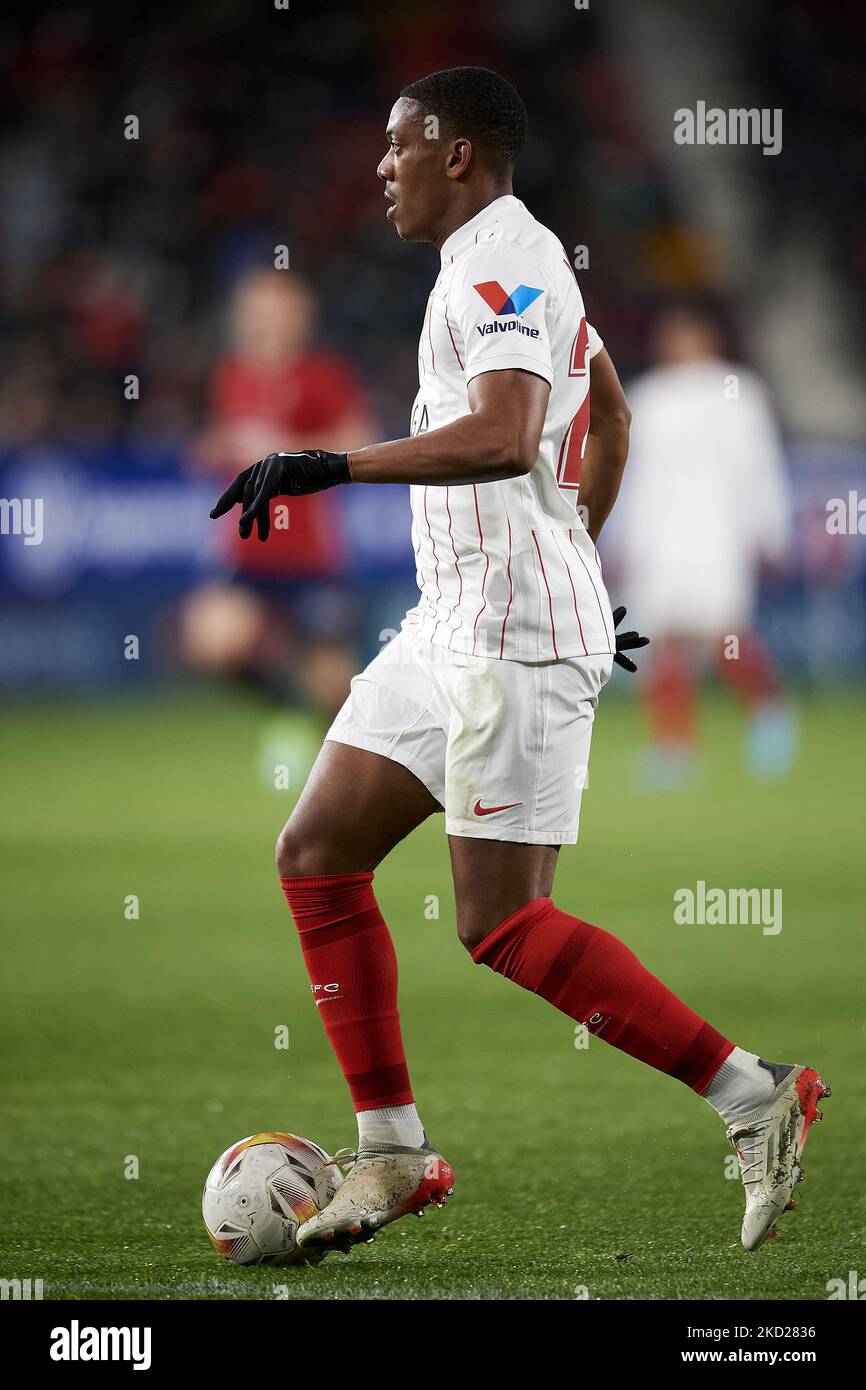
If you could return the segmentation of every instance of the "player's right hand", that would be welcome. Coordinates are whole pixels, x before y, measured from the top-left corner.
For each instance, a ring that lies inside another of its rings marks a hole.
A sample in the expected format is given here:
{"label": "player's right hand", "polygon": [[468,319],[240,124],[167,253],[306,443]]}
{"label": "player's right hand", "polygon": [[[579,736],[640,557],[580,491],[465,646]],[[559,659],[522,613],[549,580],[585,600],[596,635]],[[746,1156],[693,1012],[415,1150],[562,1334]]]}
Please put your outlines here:
{"label": "player's right hand", "polygon": [[239,503],[243,508],[239,521],[239,534],[243,540],[249,538],[255,521],[260,542],[267,539],[270,527],[270,501],[277,496],[300,496],[323,490],[337,484],[351,481],[346,454],[315,450],[271,453],[239,474],[210,511],[210,518],[217,519]]}

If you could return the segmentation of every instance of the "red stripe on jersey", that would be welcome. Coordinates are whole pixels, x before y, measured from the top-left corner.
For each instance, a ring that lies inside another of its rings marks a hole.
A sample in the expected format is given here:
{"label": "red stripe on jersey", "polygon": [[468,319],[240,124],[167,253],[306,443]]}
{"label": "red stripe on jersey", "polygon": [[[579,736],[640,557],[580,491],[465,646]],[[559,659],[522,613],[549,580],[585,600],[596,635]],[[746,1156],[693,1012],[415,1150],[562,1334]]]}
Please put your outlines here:
{"label": "red stripe on jersey", "polygon": [[571,528],[569,531],[569,539],[575,552],[580,560],[589,579],[595,594],[603,627],[612,652],[614,649],[613,641],[609,631],[595,583],[581,554],[573,540]]}
{"label": "red stripe on jersey", "polygon": [[424,509],[425,519],[427,523],[429,537],[433,553],[435,569],[435,579],[437,591],[436,606],[436,626],[439,621],[438,612],[438,607],[441,600],[441,590],[439,580],[439,563],[434,540],[433,540],[427,505],[427,496],[428,488],[425,484],[424,491]]}
{"label": "red stripe on jersey", "polygon": [[546,590],[547,590],[553,647],[556,659],[560,659],[557,646],[552,604],[552,598],[548,583],[537,537],[535,531],[531,529],[531,534],[537,551]]}
{"label": "red stripe on jersey", "polygon": [[563,458],[566,450],[570,445],[571,434],[576,420],[576,415],[569,423],[563,436],[557,461],[556,474],[556,479],[557,483],[560,488],[568,487],[577,489],[579,483],[564,484],[562,480],[563,474]]}
{"label": "red stripe on jersey", "polygon": [[419,586],[423,581],[423,575],[421,567],[420,532],[413,515],[411,534]]}
{"label": "red stripe on jersey", "polygon": [[554,541],[562,559],[568,576],[573,598],[574,609],[579,629],[581,641],[586,655],[588,655],[588,651],[585,640],[584,634],[576,600],[576,594],[570,569],[565,556],[561,550],[557,539],[555,533],[553,533]]}
{"label": "red stripe on jersey", "polygon": [[508,527],[508,540],[509,546],[508,550],[507,573],[509,584],[509,598],[502,624],[500,647],[500,660],[503,655],[505,634],[506,626],[512,603],[513,591],[511,572],[512,534],[509,517],[506,510],[506,516]]}
{"label": "red stripe on jersey", "polygon": [[456,346],[448,318],[447,309],[447,305],[443,305],[443,309],[446,325],[454,352],[461,370],[464,370],[463,364]]}
{"label": "red stripe on jersey", "polygon": [[489,557],[484,549],[483,540],[483,534],[481,526],[477,492],[477,485],[473,484],[473,490],[479,538],[479,544],[486,561],[481,589],[482,603],[477,614],[473,628],[473,655],[475,655],[477,627],[480,617],[486,606],[485,588],[487,575],[489,568]]}
{"label": "red stripe on jersey", "polygon": [[[454,615],[456,616],[461,602],[463,585],[459,561],[453,537],[452,526],[452,519],[449,502],[449,489],[446,485],[445,492],[445,502],[448,519],[448,531],[451,542],[455,563],[455,568],[458,576],[459,586],[457,602],[454,609]],[[453,638],[454,632],[457,628],[452,628],[451,634],[449,638],[449,649]]]}

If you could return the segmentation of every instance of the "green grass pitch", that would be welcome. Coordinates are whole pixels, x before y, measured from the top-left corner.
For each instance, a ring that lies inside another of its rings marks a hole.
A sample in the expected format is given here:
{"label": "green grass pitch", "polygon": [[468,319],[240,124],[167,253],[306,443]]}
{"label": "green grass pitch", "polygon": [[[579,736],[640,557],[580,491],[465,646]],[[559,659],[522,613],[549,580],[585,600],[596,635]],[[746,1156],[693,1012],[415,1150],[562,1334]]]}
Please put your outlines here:
{"label": "green grass pitch", "polygon": [[[642,726],[633,702],[602,698],[579,846],[563,851],[555,889],[560,904],[622,936],[652,970],[727,1035],[772,1059],[812,1062],[835,1089],[808,1144],[799,1209],[781,1222],[783,1237],[750,1256],[739,1247],[742,1187],[725,1176],[728,1147],[714,1112],[688,1090],[595,1040],[577,1051],[572,1021],[471,962],[457,941],[442,819],[430,821],[378,872],[377,889],[400,956],[402,1015],[417,1101],[429,1133],[456,1166],[458,1191],[445,1210],[397,1223],[348,1257],[333,1254],[317,1269],[238,1269],[215,1256],[200,1224],[200,1190],[209,1165],[230,1142],[253,1131],[285,1127],[334,1149],[354,1141],[352,1108],[312,1006],[295,934],[273,871],[273,842],[291,803],[289,794],[264,788],[254,766],[262,714],[242,699],[193,695],[147,704],[17,707],[4,713],[2,1098],[4,1130],[1,1276],[44,1279],[46,1298],[567,1298],[826,1298],[826,1283],[864,1265],[860,1182],[864,1109],[864,957],[861,931],[863,704],[855,696],[811,697],[802,703],[803,754],[794,775],[775,786],[756,784],[743,769],[740,713],[721,699],[705,707],[705,762],[690,789],[648,796],[633,775]],[[770,937],[757,926],[675,926],[672,893],[701,879],[710,885],[783,889],[783,931]],[[123,903],[133,893],[141,899],[139,920],[126,920]],[[280,1024],[289,1028],[289,1051],[273,1046]],[[138,1159],[139,1177],[125,1177],[130,1155]],[[435,894],[439,919],[424,912]]]}

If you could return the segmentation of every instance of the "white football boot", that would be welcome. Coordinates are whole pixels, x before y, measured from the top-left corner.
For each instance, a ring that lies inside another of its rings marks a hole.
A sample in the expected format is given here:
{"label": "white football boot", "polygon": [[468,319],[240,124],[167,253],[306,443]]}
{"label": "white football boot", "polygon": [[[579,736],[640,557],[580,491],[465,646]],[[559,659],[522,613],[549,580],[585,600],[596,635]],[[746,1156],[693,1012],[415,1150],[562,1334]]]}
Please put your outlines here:
{"label": "white football boot", "polygon": [[297,1233],[297,1244],[305,1250],[338,1249],[346,1252],[359,1241],[369,1242],[380,1228],[411,1212],[421,1216],[425,1207],[433,1203],[442,1208],[453,1191],[454,1172],[451,1166],[426,1140],[421,1149],[389,1144],[367,1144],[356,1154],[338,1154],[333,1161],[352,1164],[331,1202],[300,1226]]}
{"label": "white football boot", "polygon": [[800,1065],[777,1069],[784,1073],[768,1102],[733,1122],[725,1131],[738,1155],[746,1201],[741,1237],[744,1248],[753,1250],[777,1234],[775,1224],[782,1212],[797,1205],[791,1200],[794,1187],[803,1176],[800,1160],[811,1123],[822,1118],[816,1102],[832,1093],[815,1070]]}

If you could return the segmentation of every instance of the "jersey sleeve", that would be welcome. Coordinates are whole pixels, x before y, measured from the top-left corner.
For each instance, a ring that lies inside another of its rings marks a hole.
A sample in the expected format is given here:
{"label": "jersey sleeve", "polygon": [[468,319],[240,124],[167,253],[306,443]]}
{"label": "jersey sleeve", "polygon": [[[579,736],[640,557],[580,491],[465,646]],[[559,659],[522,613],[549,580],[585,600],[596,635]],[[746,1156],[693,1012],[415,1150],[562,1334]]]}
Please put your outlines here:
{"label": "jersey sleeve", "polygon": [[467,384],[474,377],[492,370],[521,369],[535,373],[552,385],[553,373],[550,342],[552,326],[556,315],[555,290],[539,260],[514,246],[495,241],[472,252],[455,288],[452,311],[456,316],[465,347],[465,372]]}
{"label": "jersey sleeve", "polygon": [[597,355],[602,349],[604,345],[603,341],[595,328],[587,321],[588,347],[588,354],[590,359]]}

